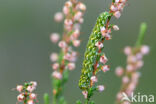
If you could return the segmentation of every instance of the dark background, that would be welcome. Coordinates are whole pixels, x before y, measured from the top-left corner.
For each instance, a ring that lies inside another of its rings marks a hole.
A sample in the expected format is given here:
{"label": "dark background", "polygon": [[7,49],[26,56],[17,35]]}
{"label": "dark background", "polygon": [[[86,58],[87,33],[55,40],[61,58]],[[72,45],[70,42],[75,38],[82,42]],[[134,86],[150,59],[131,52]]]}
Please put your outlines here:
{"label": "dark background", "polygon": [[[22,84],[26,81],[34,80],[38,82],[38,86],[37,90],[39,102],[41,104],[43,104],[43,100],[42,97],[45,91],[51,94],[51,83],[50,76],[52,72],[51,63],[49,59],[49,55],[53,52],[58,52],[57,45],[52,44],[49,39],[50,34],[53,32],[62,32],[62,24],[56,24],[53,20],[53,16],[57,11],[61,11],[64,4],[65,0],[0,0],[0,104],[16,104],[16,97],[18,93],[15,91],[11,91],[11,89],[16,87],[17,84]],[[136,93],[139,92],[142,94],[151,94],[156,95],[156,83],[155,79],[156,67],[156,46],[155,48],[156,30],[155,26],[156,24],[156,16],[155,12],[156,8],[156,0],[129,0],[128,4],[125,8],[120,19],[112,19],[111,23],[117,24],[120,28],[120,31],[116,32],[113,32],[113,39],[105,43],[106,48],[104,50],[109,59],[109,63],[111,66],[111,70],[107,73],[101,73],[99,76],[100,80],[100,84],[105,84],[106,88],[105,92],[101,93],[96,93],[94,97],[96,104],[114,104],[116,94],[119,89],[120,83],[120,79],[115,76],[114,73],[115,68],[119,65],[125,66],[126,58],[122,51],[123,48],[128,45],[134,45],[138,34],[139,28],[141,22],[146,22],[148,25],[148,30],[146,34],[144,43],[150,46],[151,50],[150,54],[144,58],[145,62],[144,66],[141,70],[142,76],[138,85]],[[65,97],[68,100],[69,104],[74,104],[77,99],[83,99],[83,96],[81,95],[81,91],[78,87],[78,82],[80,74],[81,66],[83,59],[83,55],[87,41],[97,17],[102,11],[108,10],[111,0],[83,0],[87,6],[87,10],[85,16],[85,21],[82,27],[82,33],[80,38],[83,40],[81,45],[79,48],[80,56],[77,63],[77,69],[70,73],[70,79],[66,86]]]}

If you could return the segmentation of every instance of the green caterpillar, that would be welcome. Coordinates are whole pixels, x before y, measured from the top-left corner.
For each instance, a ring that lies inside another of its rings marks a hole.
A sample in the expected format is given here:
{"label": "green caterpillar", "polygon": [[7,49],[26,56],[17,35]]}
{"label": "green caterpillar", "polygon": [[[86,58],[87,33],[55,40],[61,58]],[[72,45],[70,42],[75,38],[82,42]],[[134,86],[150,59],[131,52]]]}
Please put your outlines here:
{"label": "green caterpillar", "polygon": [[85,52],[83,64],[80,78],[79,82],[79,86],[81,88],[79,89],[86,90],[89,88],[90,84],[90,79],[92,75],[94,64],[96,60],[96,59],[99,55],[98,54],[97,49],[95,45],[98,42],[103,39],[104,39],[104,38],[101,33],[101,27],[104,27],[106,23],[107,20],[110,19],[112,14],[107,12],[105,12],[101,14],[100,15],[97,19],[96,24],[91,34],[87,45],[86,52]]}

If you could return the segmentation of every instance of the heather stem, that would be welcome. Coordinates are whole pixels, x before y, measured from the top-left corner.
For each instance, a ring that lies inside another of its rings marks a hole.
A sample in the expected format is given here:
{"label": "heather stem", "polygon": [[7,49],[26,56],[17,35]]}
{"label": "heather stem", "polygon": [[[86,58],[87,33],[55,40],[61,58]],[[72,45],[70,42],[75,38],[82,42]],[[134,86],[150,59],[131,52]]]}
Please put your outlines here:
{"label": "heather stem", "polygon": [[53,99],[52,104],[56,104],[56,97],[57,96],[53,95]]}
{"label": "heather stem", "polygon": [[136,41],[136,46],[140,46],[142,43],[144,39],[145,33],[147,29],[147,24],[146,23],[142,23],[140,26],[140,30],[137,42]]}
{"label": "heather stem", "polygon": [[24,104],[27,104],[27,91],[26,94],[25,93],[24,97],[25,95]]}
{"label": "heather stem", "polygon": [[50,104],[49,101],[49,96],[46,92],[44,95],[44,104]]}

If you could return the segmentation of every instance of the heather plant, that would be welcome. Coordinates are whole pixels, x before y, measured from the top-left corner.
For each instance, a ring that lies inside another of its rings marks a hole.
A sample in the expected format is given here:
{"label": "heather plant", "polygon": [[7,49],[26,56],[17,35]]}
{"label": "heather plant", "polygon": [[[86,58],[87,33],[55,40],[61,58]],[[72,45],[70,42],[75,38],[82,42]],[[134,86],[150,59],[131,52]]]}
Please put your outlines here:
{"label": "heather plant", "polygon": [[120,66],[116,68],[116,75],[120,77],[121,77],[122,83],[120,90],[117,95],[117,97],[116,104],[132,104],[127,99],[123,99],[123,94],[127,96],[128,97],[132,96],[131,95],[135,90],[137,86],[139,79],[140,75],[141,75],[139,71],[140,67],[141,69],[144,63],[143,60],[143,56],[149,53],[149,47],[146,45],[142,45],[143,41],[147,26],[145,23],[142,23],[140,29],[140,33],[137,41],[134,47],[130,47],[130,46],[125,47],[124,52],[126,54],[127,58],[127,63],[126,68],[124,68],[120,67]]}
{"label": "heather plant", "polygon": [[[51,57],[51,61],[53,62],[52,69],[54,70],[52,74],[53,86],[53,104],[66,104],[66,101],[64,100],[63,93],[64,86],[68,79],[69,70],[70,71],[71,71],[75,69],[75,63],[77,59],[78,51],[77,53],[74,49],[74,47],[79,47],[80,43],[80,40],[78,39],[80,34],[80,26],[83,22],[83,16],[86,9],[86,7],[82,2],[75,0],[70,0],[66,2],[63,8],[63,12],[59,12],[55,14],[54,18],[56,22],[61,22],[63,19],[64,16],[64,27],[61,41],[59,41],[60,36],[56,33],[52,33],[50,38],[53,43],[57,43],[58,41],[58,45],[60,48],[60,52],[59,54],[55,53],[52,53],[50,57]],[[48,96],[46,93],[44,97],[46,104],[48,104]]]}
{"label": "heather plant", "polygon": [[17,104],[20,102],[23,102],[25,104],[35,104],[33,103],[37,102],[37,95],[34,93],[32,92],[36,89],[37,85],[37,82],[33,81],[29,82],[24,83],[24,85],[17,85],[16,90],[20,93],[17,97],[17,102],[18,100]]}

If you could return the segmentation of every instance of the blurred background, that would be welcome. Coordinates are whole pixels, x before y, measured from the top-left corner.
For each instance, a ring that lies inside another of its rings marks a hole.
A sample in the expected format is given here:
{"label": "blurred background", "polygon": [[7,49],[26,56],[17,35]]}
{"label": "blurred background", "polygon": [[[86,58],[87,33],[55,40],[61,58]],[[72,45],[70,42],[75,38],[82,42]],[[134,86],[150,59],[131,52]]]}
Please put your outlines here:
{"label": "blurred background", "polygon": [[[38,82],[38,87],[36,91],[38,95],[39,104],[43,104],[43,94],[46,92],[51,95],[51,82],[50,78],[52,71],[49,56],[52,52],[59,52],[57,45],[51,43],[49,37],[52,32],[57,32],[62,33],[63,24],[58,24],[54,22],[53,17],[56,12],[61,11],[64,4],[65,0],[0,0],[0,104],[16,104],[16,97],[18,93],[15,91],[10,90],[16,87],[17,84],[22,84],[26,81],[30,81],[33,80]],[[120,27],[120,31],[116,32],[113,32],[113,39],[105,43],[106,48],[104,50],[109,59],[109,63],[111,66],[111,70],[107,73],[101,73],[99,76],[100,80],[100,84],[105,84],[106,90],[102,93],[97,93],[93,98],[97,104],[113,104],[115,100],[116,94],[118,92],[120,85],[120,79],[116,77],[114,73],[115,67],[121,65],[125,67],[126,58],[122,51],[125,46],[129,45],[133,46],[135,42],[138,35],[139,27],[141,22],[146,22],[148,26],[148,30],[147,30],[144,43],[150,46],[151,50],[150,54],[144,58],[145,63],[143,68],[140,70],[142,74],[138,87],[136,92],[149,95],[152,94],[156,96],[156,65],[155,67],[156,61],[156,34],[156,19],[155,21],[156,16],[155,12],[156,8],[156,0],[129,0],[128,4],[125,8],[120,19],[112,19],[111,23],[116,24]],[[83,56],[87,42],[88,38],[95,23],[97,17],[102,11],[108,10],[111,0],[83,0],[87,7],[84,24],[83,24],[81,29],[82,33],[80,38],[83,40],[81,45],[79,48],[80,56],[77,63],[77,69],[71,72],[69,81],[66,86],[65,97],[68,101],[69,104],[75,104],[75,101],[79,99],[83,99],[81,91],[78,87],[78,82],[81,68],[81,64],[83,60]]]}

